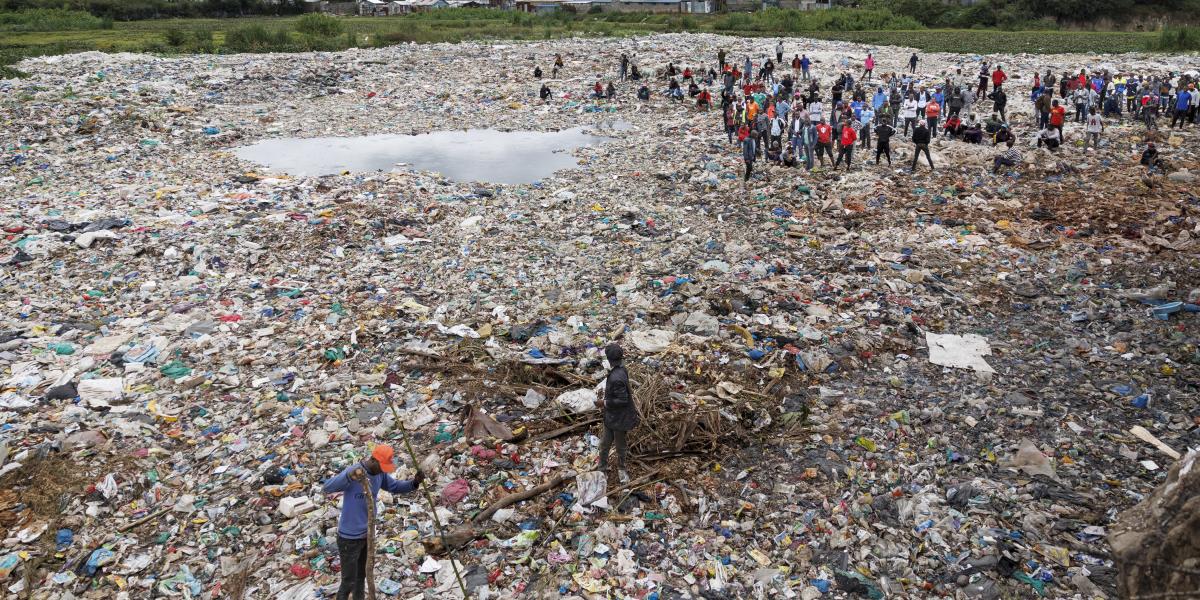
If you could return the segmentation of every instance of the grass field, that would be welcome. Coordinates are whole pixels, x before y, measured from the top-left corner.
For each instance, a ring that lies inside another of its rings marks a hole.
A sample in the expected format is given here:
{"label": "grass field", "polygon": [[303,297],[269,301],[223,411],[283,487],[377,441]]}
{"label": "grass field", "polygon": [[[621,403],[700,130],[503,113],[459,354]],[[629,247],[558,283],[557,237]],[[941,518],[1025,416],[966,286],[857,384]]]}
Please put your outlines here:
{"label": "grass field", "polygon": [[351,46],[381,46],[399,43],[457,42],[472,39],[546,39],[576,35],[600,37],[626,36],[648,33],[690,31],[755,36],[795,36],[913,47],[923,50],[985,54],[1001,52],[1017,53],[1124,52],[1151,49],[1158,33],[907,29],[903,30],[804,30],[808,27],[906,26],[906,22],[883,17],[842,22],[826,16],[823,23],[810,18],[773,19],[769,13],[748,18],[743,15],[701,15],[621,14],[536,16],[508,11],[466,10],[454,9],[401,17],[339,17],[343,33],[313,45],[313,38],[293,31],[300,17],[272,18],[159,20],[109,23],[104,28],[48,31],[5,31],[0,34],[0,69],[28,56],[92,50],[162,53],[234,51],[225,44],[229,32],[254,27],[279,34],[253,48],[270,50],[337,49]]}

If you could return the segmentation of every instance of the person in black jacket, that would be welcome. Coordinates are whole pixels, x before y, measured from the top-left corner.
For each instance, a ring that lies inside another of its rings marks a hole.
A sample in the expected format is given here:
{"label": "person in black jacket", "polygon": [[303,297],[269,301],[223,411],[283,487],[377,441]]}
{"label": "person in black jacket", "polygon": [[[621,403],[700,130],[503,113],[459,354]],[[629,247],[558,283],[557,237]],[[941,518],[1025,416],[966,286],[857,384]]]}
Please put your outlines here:
{"label": "person in black jacket", "polygon": [[894,127],[889,123],[885,121],[875,127],[875,133],[877,141],[875,160],[878,166],[881,154],[886,157],[890,167],[892,163],[891,156],[890,139],[896,132]]}
{"label": "person in black jacket", "polygon": [[988,97],[994,101],[993,112],[998,113],[1003,121],[1007,121],[1006,113],[1007,97],[1006,93],[1000,88],[996,88],[992,93],[988,95]]}
{"label": "person in black jacket", "polygon": [[915,145],[911,169],[914,174],[920,153],[924,152],[932,171],[934,168],[929,150],[929,144],[931,140],[931,135],[930,130],[926,127],[924,122],[918,120],[912,135],[912,140]]}
{"label": "person in black jacket", "polygon": [[597,406],[603,410],[604,420],[604,433],[599,450],[599,470],[603,472],[607,470],[610,451],[614,441],[617,447],[618,473],[619,479],[623,484],[630,480],[625,466],[628,450],[626,434],[638,425],[639,417],[633,398],[629,383],[628,373],[623,364],[623,350],[617,343],[610,343],[604,350],[611,367],[606,380],[604,398],[596,401]]}

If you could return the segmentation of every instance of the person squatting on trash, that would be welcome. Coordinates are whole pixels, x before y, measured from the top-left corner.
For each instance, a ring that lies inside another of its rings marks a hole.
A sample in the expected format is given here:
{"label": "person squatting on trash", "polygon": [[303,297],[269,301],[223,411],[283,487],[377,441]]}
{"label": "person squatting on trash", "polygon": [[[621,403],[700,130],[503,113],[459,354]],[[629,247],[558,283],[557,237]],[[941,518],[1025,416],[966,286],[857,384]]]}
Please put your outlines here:
{"label": "person squatting on trash", "polygon": [[412,480],[395,480],[389,474],[395,471],[393,447],[386,445],[378,445],[373,449],[370,457],[346,467],[342,472],[328,480],[322,487],[325,494],[343,493],[341,513],[338,526],[337,543],[341,565],[341,581],[335,600],[364,600],[366,588],[365,584],[367,559],[368,517],[368,504],[358,477],[365,477],[369,480],[373,503],[381,488],[393,494],[415,492],[426,476],[418,469]]}
{"label": "person squatting on trash", "polygon": [[600,444],[598,470],[605,472],[608,468],[608,460],[611,449],[615,441],[617,454],[618,479],[623,483],[630,481],[626,468],[628,451],[627,433],[638,425],[640,419],[634,402],[627,371],[623,364],[623,349],[617,343],[610,343],[605,349],[605,355],[610,365],[610,370],[607,376],[603,398],[597,399],[596,406],[602,409],[604,420],[604,433]]}

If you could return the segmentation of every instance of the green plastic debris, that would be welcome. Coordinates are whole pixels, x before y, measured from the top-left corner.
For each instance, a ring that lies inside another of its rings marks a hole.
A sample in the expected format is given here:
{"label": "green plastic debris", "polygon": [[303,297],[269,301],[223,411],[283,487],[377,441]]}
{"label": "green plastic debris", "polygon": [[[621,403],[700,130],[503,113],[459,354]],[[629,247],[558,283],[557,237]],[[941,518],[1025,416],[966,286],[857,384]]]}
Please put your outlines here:
{"label": "green plastic debris", "polygon": [[64,342],[62,343],[54,343],[49,345],[47,349],[54,352],[58,355],[63,356],[67,356],[75,353],[75,347],[68,343]]}
{"label": "green plastic debris", "polygon": [[874,452],[878,449],[876,443],[872,440],[863,436],[859,436],[855,441],[858,445],[870,452]]}
{"label": "green plastic debris", "polygon": [[347,315],[348,313],[340,302],[336,302],[331,306],[331,311],[336,314],[343,316]]}
{"label": "green plastic debris", "polygon": [[1042,581],[1034,579],[1023,572],[1018,570],[1013,573],[1013,578],[1028,584],[1037,592],[1039,596],[1045,597],[1045,585]]}
{"label": "green plastic debris", "polygon": [[180,361],[175,360],[160,367],[160,373],[169,378],[176,379],[189,375],[193,370]]}
{"label": "green plastic debris", "polygon": [[331,349],[326,349],[323,353],[324,358],[329,361],[341,360],[345,358],[346,354],[344,350],[340,348],[329,348]]}

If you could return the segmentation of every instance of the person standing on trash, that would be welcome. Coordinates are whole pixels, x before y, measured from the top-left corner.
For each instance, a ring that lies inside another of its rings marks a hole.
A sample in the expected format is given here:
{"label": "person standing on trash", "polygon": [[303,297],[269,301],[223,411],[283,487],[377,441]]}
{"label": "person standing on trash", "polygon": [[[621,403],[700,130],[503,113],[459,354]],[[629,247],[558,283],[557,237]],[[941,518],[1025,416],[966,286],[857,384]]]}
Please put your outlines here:
{"label": "person standing on trash", "polygon": [[[380,489],[396,494],[414,492],[422,483],[426,475],[418,469],[412,480],[396,480],[389,475],[397,469],[393,461],[394,451],[390,445],[377,445],[372,451],[370,457],[346,467],[342,472],[325,482],[322,489],[325,494],[343,493],[341,513],[338,525],[337,546],[341,562],[341,581],[335,600],[364,600],[366,588],[365,581],[366,576],[368,528],[375,525],[368,522],[368,501],[375,502]],[[366,497],[360,482],[364,477],[369,483],[371,494],[370,501]]]}
{"label": "person standing on trash", "polygon": [[719,49],[717,54],[719,66],[720,69],[724,70],[726,66],[726,52],[724,48]]}
{"label": "person standing on trash", "polygon": [[835,171],[845,157],[848,172],[852,167],[852,161],[853,151],[857,137],[856,128],[848,121],[844,121],[839,134],[840,145],[838,155],[833,167]]}
{"label": "person standing on trash", "polygon": [[776,64],[782,64],[783,58],[784,46],[782,40],[778,40],[775,48]]}
{"label": "person standing on trash", "polygon": [[[640,420],[629,381],[628,373],[623,364],[624,353],[620,345],[611,342],[605,348],[605,354],[610,366],[605,385],[604,397],[596,401],[597,407],[603,409],[604,425],[604,433],[599,450],[599,469],[602,473],[607,470],[610,451],[615,442],[617,452],[618,479],[622,484],[630,481],[626,469],[628,452],[627,433],[638,425]],[[753,151],[747,155],[747,179],[753,159]]]}
{"label": "person standing on trash", "polygon": [[1007,81],[1008,76],[1003,70],[1001,65],[997,64],[996,68],[991,75],[993,86],[993,92],[1001,89],[1003,84]]}
{"label": "person standing on trash", "polygon": [[551,95],[551,91],[547,84],[543,83],[539,91],[539,95],[540,99],[544,102],[548,100]]}
{"label": "person standing on trash", "polygon": [[619,68],[619,76],[621,81],[626,81],[628,73],[629,61],[629,57],[623,52],[620,57]]}
{"label": "person standing on trash", "polygon": [[1090,145],[1099,151],[1099,141],[1105,127],[1102,117],[1097,112],[1096,107],[1089,108],[1089,114],[1086,123],[1086,132],[1084,148],[1086,150]]}
{"label": "person standing on trash", "polygon": [[754,163],[757,157],[758,149],[758,131],[752,131],[749,136],[744,139],[742,143],[742,151],[745,167],[744,181],[748,181],[752,173]]}
{"label": "person standing on trash", "polygon": [[875,162],[878,166],[881,154],[886,157],[890,166],[892,165],[891,158],[890,139],[896,132],[894,126],[888,121],[881,121],[875,128],[875,133],[877,140]]}
{"label": "person standing on trash", "polygon": [[988,97],[993,100],[993,111],[999,114],[1002,120],[1007,122],[1006,110],[1007,100],[1007,96],[1005,91],[1001,87],[997,86],[994,90]]}
{"label": "person standing on trash", "polygon": [[912,140],[915,146],[910,170],[915,174],[919,156],[923,151],[925,155],[932,171],[934,168],[929,150],[929,146],[931,139],[931,135],[930,131],[923,121],[918,120],[912,134]]}
{"label": "person standing on trash", "polygon": [[916,69],[918,61],[919,60],[917,55],[914,51],[910,57],[909,61],[910,73],[915,74]]}

